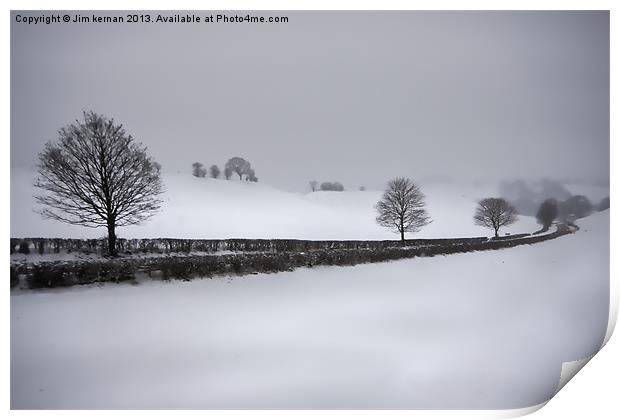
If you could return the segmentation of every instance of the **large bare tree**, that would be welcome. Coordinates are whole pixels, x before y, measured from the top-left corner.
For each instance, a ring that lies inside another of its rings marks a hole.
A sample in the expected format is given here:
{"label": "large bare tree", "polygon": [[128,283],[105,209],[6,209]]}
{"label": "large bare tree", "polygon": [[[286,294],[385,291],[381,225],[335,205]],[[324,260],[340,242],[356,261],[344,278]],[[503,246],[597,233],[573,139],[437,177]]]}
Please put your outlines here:
{"label": "large bare tree", "polygon": [[507,226],[517,221],[517,213],[515,207],[513,206],[503,198],[486,198],[480,201],[479,201],[474,218],[476,226],[477,225],[493,229],[497,238],[499,230],[502,226]]}
{"label": "large bare tree", "polygon": [[242,179],[242,176],[247,174],[251,169],[251,164],[243,158],[239,157],[233,157],[227,161],[225,165],[225,169],[229,170],[232,175],[233,172],[238,175],[240,180]]}
{"label": "large bare tree", "polygon": [[393,229],[396,233],[400,233],[401,240],[404,241],[406,232],[417,232],[424,226],[432,222],[425,208],[425,196],[415,184],[408,178],[397,178],[389,181],[388,186],[381,199],[375,206],[378,212],[376,220],[378,224],[384,227]]}
{"label": "large bare tree", "polygon": [[84,119],[59,130],[57,142],[48,142],[39,156],[38,175],[35,186],[43,190],[41,195],[36,196],[36,200],[45,207],[39,212],[46,217],[72,224],[96,228],[106,226],[108,233],[108,254],[116,255],[116,227],[137,224],[148,219],[159,210],[162,201],[157,197],[164,191],[160,175],[161,166],[146,154],[146,148],[128,135],[120,124],[115,124],[113,120],[92,112],[84,112]]}

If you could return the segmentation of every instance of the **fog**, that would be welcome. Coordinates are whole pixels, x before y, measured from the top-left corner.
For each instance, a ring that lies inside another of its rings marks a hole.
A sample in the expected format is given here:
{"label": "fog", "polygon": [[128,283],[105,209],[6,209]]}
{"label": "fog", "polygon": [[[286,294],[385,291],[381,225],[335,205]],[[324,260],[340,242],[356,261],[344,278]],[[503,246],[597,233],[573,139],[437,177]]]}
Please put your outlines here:
{"label": "fog", "polygon": [[41,13],[11,12],[11,167],[32,169],[45,141],[56,139],[56,131],[91,109],[122,122],[129,133],[145,144],[167,171],[191,171],[191,162],[223,165],[231,156],[242,156],[251,162],[260,181],[289,190],[305,190],[310,179],[341,182],[349,189],[382,187],[389,177],[406,175],[416,180],[500,180],[518,178],[547,178],[604,184],[609,182],[609,12],[269,12],[261,15],[289,16],[288,24],[69,24],[29,25],[15,22],[15,15],[37,15]]}

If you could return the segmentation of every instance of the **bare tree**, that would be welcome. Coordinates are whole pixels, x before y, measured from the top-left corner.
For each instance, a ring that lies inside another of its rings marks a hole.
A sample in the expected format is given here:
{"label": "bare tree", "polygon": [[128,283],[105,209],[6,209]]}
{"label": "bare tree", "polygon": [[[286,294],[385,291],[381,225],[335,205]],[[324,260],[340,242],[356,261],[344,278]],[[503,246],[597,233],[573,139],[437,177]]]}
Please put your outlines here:
{"label": "bare tree", "polygon": [[196,177],[205,177],[207,173],[206,167],[205,169],[203,165],[203,164],[199,162],[194,162],[192,165],[192,175]]}
{"label": "bare tree", "polygon": [[404,241],[406,232],[416,232],[426,225],[432,222],[425,208],[425,196],[415,184],[408,178],[397,178],[389,181],[388,186],[381,199],[375,206],[378,212],[376,220],[378,224],[384,227],[393,229],[396,233],[400,233],[401,240]]}
{"label": "bare tree", "polygon": [[225,167],[224,171],[224,175],[226,180],[229,180],[232,175],[233,171],[232,168],[228,167]]}
{"label": "bare tree", "polygon": [[318,187],[318,181],[314,180],[313,180],[309,182],[310,187],[312,192],[313,192],[317,191]]}
{"label": "bare tree", "polygon": [[233,157],[227,161],[225,167],[230,169],[239,176],[240,181],[243,175],[247,174],[251,167],[250,163],[244,159],[240,157]]}
{"label": "bare tree", "polygon": [[113,120],[92,112],[84,112],[84,119],[59,130],[58,142],[48,142],[39,156],[38,175],[35,185],[44,192],[34,198],[45,207],[39,213],[45,217],[72,224],[90,227],[106,227],[108,232],[108,251],[111,256],[116,254],[116,227],[137,224],[148,219],[158,211],[162,201],[157,197],[164,191],[159,172],[162,167],[145,154],[147,149],[127,134],[120,124],[115,124]]}
{"label": "bare tree", "polygon": [[552,198],[550,198],[542,202],[536,215],[537,221],[543,226],[541,231],[547,231],[553,222],[558,216],[558,204],[556,200]]}
{"label": "bare tree", "polygon": [[254,182],[258,182],[258,178],[255,176],[255,172],[254,169],[251,168],[247,170],[246,175],[246,181]]}
{"label": "bare tree", "polygon": [[511,224],[518,220],[515,207],[502,198],[485,198],[479,202],[474,216],[475,224],[478,225],[489,228],[494,229],[495,237],[498,237],[498,233],[500,228]]}
{"label": "bare tree", "polygon": [[221,172],[218,166],[216,165],[212,165],[209,169],[210,176],[215,179],[217,179],[219,176]]}

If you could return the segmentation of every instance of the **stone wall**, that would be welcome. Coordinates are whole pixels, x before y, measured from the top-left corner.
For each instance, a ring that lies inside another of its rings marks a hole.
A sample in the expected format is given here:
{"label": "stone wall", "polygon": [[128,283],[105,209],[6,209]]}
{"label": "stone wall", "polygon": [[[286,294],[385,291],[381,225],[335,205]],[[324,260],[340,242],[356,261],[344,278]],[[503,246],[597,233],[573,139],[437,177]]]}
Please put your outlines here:
{"label": "stone wall", "polygon": [[[521,236],[517,235],[499,240],[490,240],[486,238],[468,238],[398,241],[308,241],[286,240],[171,240],[168,250],[215,250],[242,251],[237,253],[202,255],[152,255],[127,258],[103,258],[86,260],[59,261],[34,263],[30,262],[11,263],[11,288],[22,280],[27,288],[63,287],[98,282],[115,282],[132,281],[139,272],[153,279],[191,279],[195,277],[209,277],[214,275],[231,274],[238,275],[287,271],[300,267],[311,267],[317,265],[338,265],[343,266],[394,260],[398,259],[500,249],[541,242],[574,232],[570,227],[560,225],[555,232],[537,236]],[[159,249],[168,239],[156,240],[133,240],[150,242],[130,242],[141,250]],[[62,240],[61,246],[88,246],[91,241]],[[44,239],[43,251],[50,244],[54,244],[54,239]],[[37,239],[28,239],[33,243],[37,244]],[[97,247],[101,247],[101,242],[95,242]]]}

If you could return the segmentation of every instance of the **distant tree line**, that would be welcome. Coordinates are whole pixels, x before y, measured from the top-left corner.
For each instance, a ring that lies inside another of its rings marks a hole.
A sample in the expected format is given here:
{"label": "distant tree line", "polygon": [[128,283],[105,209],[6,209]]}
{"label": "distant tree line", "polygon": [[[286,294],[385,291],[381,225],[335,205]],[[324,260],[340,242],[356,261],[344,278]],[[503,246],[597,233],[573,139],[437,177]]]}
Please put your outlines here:
{"label": "distant tree line", "polygon": [[[225,163],[223,174],[225,179],[229,181],[233,174],[235,174],[239,177],[239,180],[243,180],[251,182],[258,182],[258,178],[256,176],[255,171],[251,166],[250,162],[240,157],[232,157]],[[207,169],[201,162],[194,162],[192,165],[192,175],[196,177],[203,178],[208,174],[211,178],[215,179],[219,178],[222,172],[218,166],[214,164]]]}
{"label": "distant tree line", "polygon": [[313,180],[309,182],[310,188],[312,192],[319,191],[336,191],[340,192],[344,191],[344,185],[339,182],[323,182],[319,184],[317,180]]}
{"label": "distant tree line", "polygon": [[[570,219],[577,219],[588,215],[595,210],[601,211],[609,208],[609,197],[605,197],[598,205],[594,205],[584,195],[574,195],[569,191],[559,182],[546,179],[538,182],[532,185],[523,180],[519,180],[508,182],[501,182],[500,187],[501,195],[511,202],[519,215],[537,216],[541,205],[548,200],[555,200],[558,210],[557,218],[564,221]],[[545,205],[549,206],[549,202]]]}
{"label": "distant tree line", "polygon": [[518,180],[500,183],[500,195],[513,204],[518,214],[526,216],[535,216],[542,202],[550,198],[553,198],[559,201],[563,201],[569,199],[572,195],[561,183],[551,180],[544,179],[532,185],[523,180]]}
{"label": "distant tree line", "polygon": [[546,231],[556,219],[566,223],[571,223],[578,219],[589,216],[594,210],[603,211],[609,209],[610,205],[610,201],[609,197],[603,198],[597,206],[593,205],[588,198],[582,195],[574,195],[563,201],[559,201],[554,198],[548,198],[541,204],[536,215],[538,223],[542,224],[542,231]]}
{"label": "distant tree line", "polygon": [[594,211],[603,211],[609,209],[609,197],[603,198],[597,206],[593,205],[588,198],[582,195],[574,195],[563,201],[556,200],[555,198],[549,198],[541,204],[536,215],[538,221],[543,225],[545,231],[555,219],[559,220],[563,222],[572,222],[578,219],[589,216]]}

